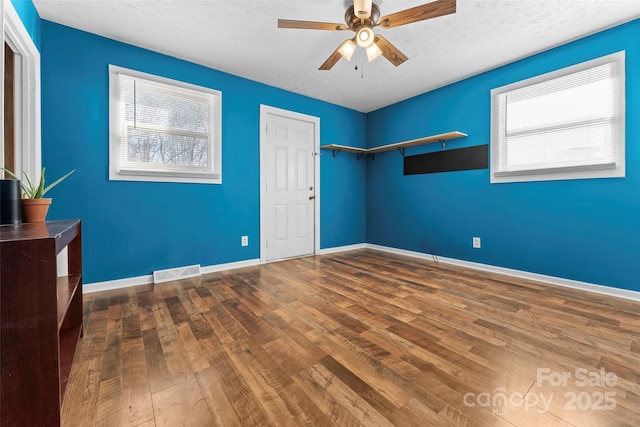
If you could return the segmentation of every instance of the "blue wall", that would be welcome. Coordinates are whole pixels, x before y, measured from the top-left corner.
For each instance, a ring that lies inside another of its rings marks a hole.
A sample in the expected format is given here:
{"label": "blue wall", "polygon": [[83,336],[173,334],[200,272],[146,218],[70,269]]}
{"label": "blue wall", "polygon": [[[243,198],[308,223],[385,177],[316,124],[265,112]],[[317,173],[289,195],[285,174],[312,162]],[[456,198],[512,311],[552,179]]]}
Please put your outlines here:
{"label": "blue wall", "polygon": [[[199,263],[204,266],[259,258],[259,111],[262,104],[320,117],[321,143],[340,143],[364,146],[365,114],[298,95],[190,63],[42,20],[42,124],[43,162],[51,179],[75,168],[77,172],[50,193],[54,199],[48,219],[81,218],[83,222],[84,282],[89,283],[146,275],[155,270]],[[223,185],[108,181],[108,63],[220,90],[223,94],[222,126],[223,132]],[[361,243],[365,241],[365,193],[366,163],[347,156],[333,159],[330,152],[323,151],[321,162],[321,248]],[[240,247],[240,235],[249,235],[249,247]]]}
{"label": "blue wall", "polygon": [[[50,218],[83,218],[85,283],[145,275],[156,269],[196,263],[210,265],[259,258],[259,104],[264,104],[321,117],[321,142],[375,146],[453,130],[465,131],[470,137],[449,142],[452,148],[490,143],[490,89],[621,50],[627,50],[627,178],[609,179],[500,184],[489,184],[489,170],[402,176],[402,158],[398,152],[378,153],[374,160],[356,161],[354,156],[343,152],[334,158],[326,151],[321,158],[321,247],[326,248],[365,242],[639,291],[637,257],[640,252],[640,130],[634,117],[639,112],[640,21],[634,21],[428,93],[366,115],[159,54],[38,19],[30,0],[11,0],[42,53],[42,120],[43,160],[51,178],[75,167],[78,171],[54,191]],[[219,89],[223,92],[223,185],[116,182],[108,181],[108,63]],[[407,149],[407,155],[439,150],[438,144]],[[248,234],[251,246],[241,249],[238,236]],[[472,236],[482,237],[482,249],[471,249]]]}
{"label": "blue wall", "polygon": [[[403,158],[396,152],[379,153],[367,166],[367,242],[387,246],[593,283],[640,291],[640,170],[640,78],[640,20],[631,22],[368,114],[367,119],[367,145],[371,147],[456,130],[470,134],[467,138],[450,141],[449,148],[488,144],[490,140],[490,90],[494,88],[621,50],[626,50],[626,178],[499,184],[489,184],[489,169],[423,175],[403,176]],[[406,150],[408,155],[440,150],[439,143]],[[472,249],[472,236],[482,237],[482,249]]]}
{"label": "blue wall", "polygon": [[41,34],[41,20],[31,0],[11,0],[11,3],[22,21],[25,28],[31,37],[39,51],[41,50],[40,46]]}

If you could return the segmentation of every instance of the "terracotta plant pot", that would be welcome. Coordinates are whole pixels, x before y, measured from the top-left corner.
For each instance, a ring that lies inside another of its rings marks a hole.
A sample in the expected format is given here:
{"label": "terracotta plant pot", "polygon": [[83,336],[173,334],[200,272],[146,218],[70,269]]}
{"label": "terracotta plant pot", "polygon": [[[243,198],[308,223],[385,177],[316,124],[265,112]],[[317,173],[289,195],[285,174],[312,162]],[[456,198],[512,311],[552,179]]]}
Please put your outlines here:
{"label": "terracotta plant pot", "polygon": [[23,222],[30,223],[39,223],[44,222],[50,205],[53,199],[47,198],[38,198],[36,199],[22,199],[22,216]]}

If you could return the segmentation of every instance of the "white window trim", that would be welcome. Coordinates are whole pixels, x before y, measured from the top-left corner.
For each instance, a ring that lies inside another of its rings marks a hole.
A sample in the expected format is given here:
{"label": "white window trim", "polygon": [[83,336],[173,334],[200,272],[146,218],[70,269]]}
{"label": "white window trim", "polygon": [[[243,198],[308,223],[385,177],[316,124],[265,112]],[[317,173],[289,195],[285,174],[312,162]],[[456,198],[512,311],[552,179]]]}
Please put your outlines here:
{"label": "white window trim", "polygon": [[[41,169],[41,106],[40,102],[41,94],[40,53],[28,33],[15,9],[10,1],[4,1],[2,14],[4,18],[2,31],[3,39],[16,53],[15,88],[15,116],[16,167],[14,172],[20,177],[24,174],[30,177],[39,177]],[[0,107],[0,134],[4,135],[4,109]],[[2,80],[4,82],[4,56],[2,55],[0,65]],[[0,85],[0,93],[4,99],[4,85]],[[1,151],[4,144],[0,144]]]}
{"label": "white window trim", "polygon": [[[132,181],[163,182],[222,184],[222,112],[222,93],[216,90],[142,72],[113,65],[109,65],[109,92],[110,96],[109,139],[109,180]],[[192,173],[179,171],[159,170],[145,170],[137,169],[133,170],[120,167],[120,102],[115,89],[117,85],[117,77],[120,73],[130,76],[191,90],[210,93],[218,98],[217,107],[214,112],[216,126],[214,130],[215,143],[214,148],[214,168],[215,174],[206,174],[198,172]]]}
{"label": "white window trim", "polygon": [[[490,183],[499,183],[541,181],[604,178],[624,178],[626,173],[625,148],[625,50],[616,53],[608,55],[528,79],[497,88],[491,90],[491,145],[490,152],[491,164]],[[499,128],[498,123],[499,115],[497,98],[500,94],[562,76],[572,74],[590,68],[608,63],[617,61],[622,71],[618,82],[621,95],[619,109],[621,117],[617,124],[619,137],[616,143],[616,158],[615,163],[603,165],[590,165],[584,166],[531,170],[503,173],[498,172],[499,152],[498,138]]]}

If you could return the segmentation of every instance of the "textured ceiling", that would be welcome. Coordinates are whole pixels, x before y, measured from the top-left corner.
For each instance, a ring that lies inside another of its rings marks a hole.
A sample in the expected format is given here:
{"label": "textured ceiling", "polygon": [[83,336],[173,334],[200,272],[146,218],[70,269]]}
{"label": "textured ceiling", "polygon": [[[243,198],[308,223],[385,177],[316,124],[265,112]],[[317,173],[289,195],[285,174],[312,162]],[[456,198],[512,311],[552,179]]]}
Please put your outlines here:
{"label": "textured ceiling", "polygon": [[[375,28],[410,58],[397,68],[381,57],[370,63],[360,48],[349,63],[343,59],[329,71],[317,71],[319,67],[342,41],[352,37],[353,32],[286,29],[277,29],[277,18],[341,23],[349,0],[233,0],[33,0],[41,18],[163,53],[266,84],[364,112],[377,109],[615,25],[640,17],[640,0],[458,0],[455,14],[385,30]],[[415,1],[373,0],[380,5],[382,16],[429,2]]]}

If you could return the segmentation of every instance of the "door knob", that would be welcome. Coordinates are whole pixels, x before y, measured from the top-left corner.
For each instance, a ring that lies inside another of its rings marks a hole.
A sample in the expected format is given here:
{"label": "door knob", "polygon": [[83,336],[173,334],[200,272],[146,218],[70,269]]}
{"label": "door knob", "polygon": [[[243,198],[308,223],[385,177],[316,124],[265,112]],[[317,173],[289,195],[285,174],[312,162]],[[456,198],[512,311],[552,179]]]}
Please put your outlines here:
{"label": "door knob", "polygon": [[309,195],[309,200],[311,200],[315,199],[315,195],[311,195],[310,197]]}

